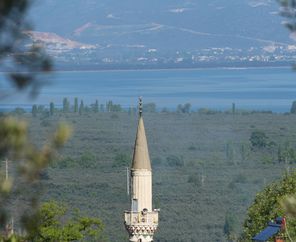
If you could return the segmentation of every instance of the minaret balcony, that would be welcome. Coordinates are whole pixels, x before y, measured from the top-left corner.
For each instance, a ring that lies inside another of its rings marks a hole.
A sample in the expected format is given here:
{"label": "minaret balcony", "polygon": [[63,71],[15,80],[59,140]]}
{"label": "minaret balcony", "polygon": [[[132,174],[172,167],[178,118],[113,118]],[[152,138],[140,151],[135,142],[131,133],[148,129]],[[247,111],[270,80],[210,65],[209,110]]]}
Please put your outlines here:
{"label": "minaret balcony", "polygon": [[125,219],[125,224],[126,226],[135,225],[144,225],[157,226],[158,224],[158,211],[156,210],[152,212],[139,212],[125,211],[125,215],[124,213]]}

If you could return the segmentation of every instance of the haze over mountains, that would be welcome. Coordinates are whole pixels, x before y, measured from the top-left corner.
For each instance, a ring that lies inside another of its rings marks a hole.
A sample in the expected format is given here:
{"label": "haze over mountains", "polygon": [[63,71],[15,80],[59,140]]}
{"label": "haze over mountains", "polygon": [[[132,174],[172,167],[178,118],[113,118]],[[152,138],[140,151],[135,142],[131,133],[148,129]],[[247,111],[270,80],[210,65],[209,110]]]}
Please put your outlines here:
{"label": "haze over mountains", "polygon": [[[209,62],[221,63],[230,62],[266,62],[270,61],[281,62],[290,62],[294,60],[294,41],[290,38],[289,33],[282,25],[283,19],[278,15],[279,5],[275,0],[158,0],[127,0],[123,1],[115,0],[37,0],[31,12],[32,19],[35,25],[35,30],[40,32],[32,38],[36,41],[45,43],[59,61],[71,63],[116,64],[132,64],[142,63],[142,65],[163,64],[189,64]],[[41,32],[47,32],[48,39],[41,37]],[[77,44],[71,46],[67,42]]]}

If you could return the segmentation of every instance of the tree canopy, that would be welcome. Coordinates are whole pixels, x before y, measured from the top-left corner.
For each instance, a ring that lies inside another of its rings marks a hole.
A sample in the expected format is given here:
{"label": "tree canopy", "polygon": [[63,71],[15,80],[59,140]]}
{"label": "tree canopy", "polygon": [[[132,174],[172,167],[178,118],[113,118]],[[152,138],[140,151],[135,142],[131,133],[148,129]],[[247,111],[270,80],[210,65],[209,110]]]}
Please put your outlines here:
{"label": "tree canopy", "polygon": [[290,208],[295,209],[295,205],[288,205],[294,203],[288,203],[285,201],[287,198],[296,194],[296,170],[290,174],[285,174],[282,180],[273,183],[269,185],[261,192],[257,194],[253,203],[248,210],[247,218],[244,223],[243,240],[249,240],[258,233],[265,228],[268,222],[275,219],[276,217],[283,216],[287,216],[287,226],[289,230],[290,235],[295,241],[296,237],[296,218],[290,215],[284,207],[283,204],[284,202]]}
{"label": "tree canopy", "polygon": [[49,241],[47,242],[54,241],[66,242],[71,241],[95,241],[99,242],[105,240],[103,233],[104,226],[100,219],[90,217],[82,216],[79,210],[77,208],[74,212],[70,213],[68,207],[63,204],[52,201],[42,204],[39,210],[38,222],[38,226],[36,228],[26,239],[30,241],[42,242]]}

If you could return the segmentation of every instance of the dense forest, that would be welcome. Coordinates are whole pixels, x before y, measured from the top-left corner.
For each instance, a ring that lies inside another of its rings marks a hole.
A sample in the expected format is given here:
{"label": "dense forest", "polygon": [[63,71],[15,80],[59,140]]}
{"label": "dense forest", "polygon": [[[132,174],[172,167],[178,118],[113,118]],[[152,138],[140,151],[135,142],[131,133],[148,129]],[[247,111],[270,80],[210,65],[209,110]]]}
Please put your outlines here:
{"label": "dense forest", "polygon": [[[190,106],[185,104],[178,107],[176,112],[161,111],[156,113],[152,105],[146,106],[144,117],[153,169],[153,181],[154,207],[161,209],[159,229],[154,241],[226,241],[229,234],[239,236],[242,230],[242,224],[246,216],[247,209],[254,200],[256,193],[272,181],[279,179],[285,172],[289,172],[296,165],[296,130],[295,126],[296,114],[275,114],[267,112],[244,112],[235,110],[235,104],[230,112],[220,112],[203,109],[198,112],[190,112]],[[105,233],[110,241],[125,241],[127,237],[123,223],[123,211],[129,208],[129,200],[126,190],[126,168],[130,165],[137,123],[137,114],[135,110],[121,111],[120,106],[109,102],[102,110],[97,102],[91,107],[86,107],[75,99],[72,107],[67,99],[63,101],[63,109],[57,110],[52,103],[48,110],[43,107],[34,106],[31,113],[24,113],[18,109],[13,114],[28,121],[30,138],[38,147],[47,142],[45,138],[54,130],[60,121],[70,124],[74,134],[56,160],[42,176],[42,182],[45,186],[43,201],[54,200],[65,203],[74,208],[78,208],[86,214],[100,218],[105,225]],[[19,206],[23,201],[19,200],[13,206]]]}

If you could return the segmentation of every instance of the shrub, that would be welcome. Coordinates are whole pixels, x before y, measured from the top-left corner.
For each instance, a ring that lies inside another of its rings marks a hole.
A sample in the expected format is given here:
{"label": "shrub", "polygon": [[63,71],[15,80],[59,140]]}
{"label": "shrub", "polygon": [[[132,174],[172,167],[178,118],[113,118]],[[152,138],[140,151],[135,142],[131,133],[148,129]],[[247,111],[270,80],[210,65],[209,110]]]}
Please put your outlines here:
{"label": "shrub", "polygon": [[129,166],[131,161],[131,157],[129,155],[125,154],[121,154],[123,153],[116,155],[116,157],[114,159],[112,167],[120,167]]}
{"label": "shrub", "polygon": [[268,138],[264,131],[256,130],[251,133],[250,140],[251,144],[253,148],[265,148],[268,144]]}
{"label": "shrub", "polygon": [[172,167],[182,167],[184,166],[184,162],[183,157],[179,157],[174,155],[171,155],[167,157],[166,160],[168,165]]}
{"label": "shrub", "polygon": [[20,107],[17,108],[16,107],[12,113],[17,115],[21,115],[27,112],[22,108],[18,108]]}
{"label": "shrub", "polygon": [[238,222],[236,218],[232,213],[228,212],[227,212],[225,216],[225,220],[223,230],[225,235],[229,240],[230,241],[236,241],[236,233]]}
{"label": "shrub", "polygon": [[79,162],[78,160],[78,165],[82,168],[95,168],[96,166],[96,157],[93,153],[89,152],[84,152],[80,157]]}
{"label": "shrub", "polygon": [[233,182],[238,183],[246,183],[247,181],[247,176],[241,173],[239,174],[235,177],[234,176]]}
{"label": "shrub", "polygon": [[160,166],[162,163],[162,158],[158,157],[157,157],[153,159],[152,160],[152,164],[156,166]]}
{"label": "shrub", "polygon": [[71,168],[75,167],[77,165],[77,161],[74,159],[70,157],[66,157],[56,162],[52,165],[51,166],[55,168],[55,167],[60,169]]}
{"label": "shrub", "polygon": [[42,120],[40,124],[42,127],[47,127],[51,126],[51,124],[49,120]]}
{"label": "shrub", "polygon": [[195,186],[200,187],[201,185],[201,180],[199,176],[197,175],[199,174],[193,174],[189,176],[188,179],[188,183],[191,183]]}

